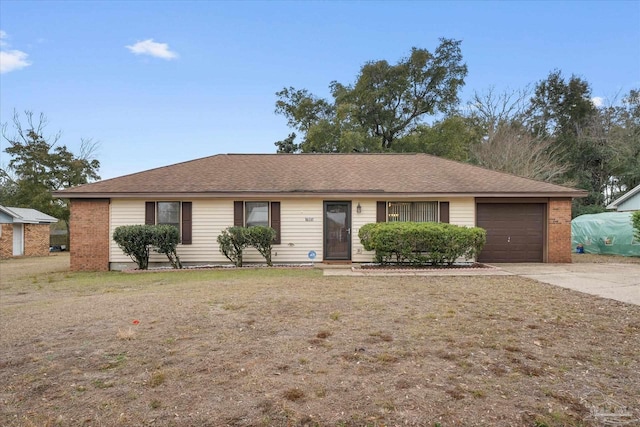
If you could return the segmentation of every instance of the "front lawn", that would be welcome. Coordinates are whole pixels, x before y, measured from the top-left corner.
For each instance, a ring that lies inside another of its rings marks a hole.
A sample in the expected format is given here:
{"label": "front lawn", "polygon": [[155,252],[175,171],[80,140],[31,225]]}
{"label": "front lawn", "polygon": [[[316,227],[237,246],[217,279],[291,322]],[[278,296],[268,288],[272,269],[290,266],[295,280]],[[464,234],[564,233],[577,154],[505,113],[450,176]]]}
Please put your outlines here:
{"label": "front lawn", "polygon": [[[0,426],[90,426],[125,425],[176,426],[436,426],[597,426],[606,419],[637,426],[640,415],[640,307],[599,298],[515,277],[322,277],[318,270],[251,269],[239,271],[194,271],[133,274],[119,273],[37,273],[0,281]],[[0,270],[8,271],[10,263],[2,263]]]}

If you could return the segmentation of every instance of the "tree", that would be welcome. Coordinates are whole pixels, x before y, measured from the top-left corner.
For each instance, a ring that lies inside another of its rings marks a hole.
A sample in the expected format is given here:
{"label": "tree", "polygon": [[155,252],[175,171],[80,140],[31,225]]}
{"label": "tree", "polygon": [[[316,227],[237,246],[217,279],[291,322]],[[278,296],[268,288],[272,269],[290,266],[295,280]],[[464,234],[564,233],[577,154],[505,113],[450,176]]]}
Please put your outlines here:
{"label": "tree", "polygon": [[532,99],[527,123],[532,132],[538,135],[553,138],[554,146],[570,166],[567,176],[579,187],[588,191],[588,196],[574,201],[574,214],[584,210],[586,206],[593,206],[599,209],[604,207],[610,195],[607,194],[611,180],[621,173],[624,168],[619,160],[621,155],[620,145],[614,141],[612,132],[617,126],[617,108],[596,107],[591,98],[591,89],[587,81],[575,76],[565,80],[557,69],[537,85]]}
{"label": "tree", "polygon": [[480,143],[482,135],[478,126],[472,119],[455,114],[434,123],[430,126],[426,125],[419,125],[412,133],[397,140],[393,152],[422,152],[453,160],[466,162],[470,161],[473,147]]}
{"label": "tree", "polygon": [[613,144],[616,148],[616,156],[617,166],[616,176],[610,180],[611,187],[607,193],[613,198],[617,197],[621,193],[631,189],[640,184],[640,89],[633,89],[625,96],[619,106],[607,108],[614,115],[613,124],[608,132]]}
{"label": "tree", "polygon": [[471,122],[480,128],[484,138],[490,141],[501,126],[515,124],[521,125],[525,119],[531,93],[528,86],[521,90],[506,90],[497,94],[495,88],[491,87],[483,93],[475,92],[471,100],[467,104],[467,108],[466,115]]}
{"label": "tree", "polygon": [[471,162],[487,168],[533,179],[557,183],[567,184],[566,177],[569,167],[555,146],[552,136],[536,134],[526,127],[527,112],[530,108],[529,102],[530,92],[529,88],[498,93],[490,87],[485,93],[475,92],[470,102],[467,103],[467,122],[476,128],[481,137],[478,144],[471,145]]}
{"label": "tree", "polygon": [[471,149],[474,163],[487,168],[537,180],[558,183],[567,184],[565,176],[569,169],[569,165],[560,161],[552,140],[533,135],[516,123],[503,123],[493,130],[491,136]]}
{"label": "tree", "polygon": [[99,144],[90,139],[81,140],[80,155],[74,155],[66,146],[57,144],[61,137],[61,132],[46,138],[43,135],[48,122],[43,113],[36,120],[32,111],[25,111],[26,125],[22,124],[19,113],[14,112],[12,134],[8,134],[9,128],[8,124],[2,125],[2,135],[9,145],[4,151],[12,157],[7,166],[0,169],[0,204],[12,206],[33,208],[63,220],[68,224],[70,212],[66,202],[51,198],[51,192],[69,187],[83,184],[100,179],[98,172],[100,164],[94,157]]}
{"label": "tree", "polygon": [[634,229],[635,238],[639,241],[640,241],[640,211],[637,211],[632,214],[632,225]]}
{"label": "tree", "polygon": [[462,62],[460,41],[442,39],[433,54],[425,49],[412,48],[410,56],[393,65],[384,60],[367,62],[361,69],[354,85],[344,85],[335,81],[330,84],[332,101],[319,98],[304,89],[286,88],[277,93],[276,113],[286,116],[289,125],[301,133],[302,141],[297,147],[290,143],[276,142],[277,147],[290,147],[303,152],[344,152],[355,151],[364,152],[394,150],[396,140],[412,133],[427,116],[451,111],[458,103],[458,91],[464,84],[468,68]]}

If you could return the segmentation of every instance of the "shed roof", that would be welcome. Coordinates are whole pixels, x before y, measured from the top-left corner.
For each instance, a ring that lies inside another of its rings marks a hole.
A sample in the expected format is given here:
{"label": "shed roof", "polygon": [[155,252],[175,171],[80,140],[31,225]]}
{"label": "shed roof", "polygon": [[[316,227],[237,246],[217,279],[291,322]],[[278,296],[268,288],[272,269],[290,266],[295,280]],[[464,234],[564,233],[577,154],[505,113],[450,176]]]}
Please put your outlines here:
{"label": "shed roof", "polygon": [[0,205],[0,212],[3,213],[12,220],[11,223],[22,223],[37,224],[41,223],[46,224],[58,222],[58,219],[37,210],[28,208],[6,207]]}
{"label": "shed roof", "polygon": [[481,167],[424,154],[220,154],[132,174],[55,192],[55,196],[66,198],[177,196],[186,194],[196,197],[204,197],[232,195],[285,194],[291,195],[320,194],[419,195],[468,195],[492,197],[500,196],[521,197],[527,196],[564,197],[581,197],[585,195],[584,191],[489,170]]}

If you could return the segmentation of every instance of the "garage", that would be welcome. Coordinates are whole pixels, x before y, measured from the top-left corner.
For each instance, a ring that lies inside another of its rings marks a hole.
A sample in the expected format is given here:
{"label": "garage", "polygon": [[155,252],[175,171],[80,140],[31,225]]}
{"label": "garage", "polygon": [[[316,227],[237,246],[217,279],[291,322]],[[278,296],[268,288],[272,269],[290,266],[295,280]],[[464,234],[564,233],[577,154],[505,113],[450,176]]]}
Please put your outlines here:
{"label": "garage", "polygon": [[542,203],[477,203],[477,226],[483,228],[487,231],[487,242],[478,258],[478,262],[493,263],[544,262],[545,226],[545,212],[546,204]]}

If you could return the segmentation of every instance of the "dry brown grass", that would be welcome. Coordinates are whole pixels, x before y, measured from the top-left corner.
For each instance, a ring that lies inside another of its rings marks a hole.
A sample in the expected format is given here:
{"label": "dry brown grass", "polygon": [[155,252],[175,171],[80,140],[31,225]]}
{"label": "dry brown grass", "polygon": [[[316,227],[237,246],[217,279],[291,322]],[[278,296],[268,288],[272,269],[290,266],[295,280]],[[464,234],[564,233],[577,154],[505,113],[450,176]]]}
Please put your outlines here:
{"label": "dry brown grass", "polygon": [[[188,426],[435,426],[598,426],[614,405],[621,423],[639,423],[640,411],[640,307],[599,298],[516,277],[336,277],[328,278],[313,270],[210,271],[142,274],[102,273],[49,273],[3,275],[14,264],[2,263],[0,285],[0,426],[102,426],[121,425]],[[135,330],[135,340],[119,339],[116,330]]]}
{"label": "dry brown grass", "polygon": [[605,263],[613,263],[636,264],[640,264],[640,257],[630,257],[611,255],[585,254],[572,254],[572,263],[596,263],[600,264]]}

